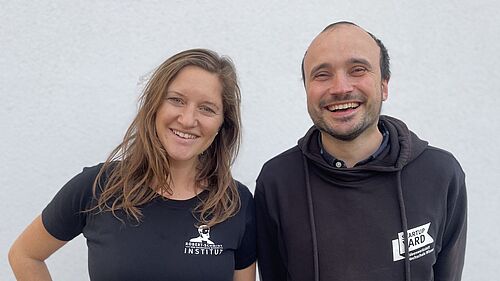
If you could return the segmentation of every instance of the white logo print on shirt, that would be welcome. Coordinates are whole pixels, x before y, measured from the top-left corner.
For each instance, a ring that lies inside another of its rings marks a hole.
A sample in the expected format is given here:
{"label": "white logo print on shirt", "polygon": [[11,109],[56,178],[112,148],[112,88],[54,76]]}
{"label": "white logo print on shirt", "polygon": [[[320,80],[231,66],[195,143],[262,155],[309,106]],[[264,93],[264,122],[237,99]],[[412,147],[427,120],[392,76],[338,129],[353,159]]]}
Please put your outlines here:
{"label": "white logo print on shirt", "polygon": [[[435,241],[428,232],[431,223],[429,223],[410,229],[407,232],[409,250],[409,254],[410,260],[417,259],[426,255],[434,251],[433,245],[430,245]],[[401,260],[405,258],[405,254],[404,237],[403,232],[398,232],[398,239],[392,240],[393,256],[393,261]]]}
{"label": "white logo print on shirt", "polygon": [[194,255],[218,255],[222,253],[223,249],[222,244],[216,244],[210,239],[210,228],[206,225],[202,225],[198,227],[198,232],[199,236],[192,238],[188,241],[185,242],[185,246],[184,253]]}
{"label": "white logo print on shirt", "polygon": [[201,225],[198,229],[199,236],[194,238],[192,238],[191,237],[190,242],[198,242],[210,244],[214,244],[215,243],[210,240],[209,241],[210,235],[210,229],[209,227],[205,225]]}

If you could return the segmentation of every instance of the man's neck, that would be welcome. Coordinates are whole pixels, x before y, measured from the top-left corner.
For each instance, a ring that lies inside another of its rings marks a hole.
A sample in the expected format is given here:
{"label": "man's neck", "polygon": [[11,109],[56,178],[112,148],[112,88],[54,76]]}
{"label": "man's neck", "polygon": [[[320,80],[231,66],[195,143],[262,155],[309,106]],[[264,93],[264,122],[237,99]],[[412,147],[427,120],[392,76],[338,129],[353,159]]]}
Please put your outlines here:
{"label": "man's neck", "polygon": [[342,160],[349,169],[357,163],[369,157],[374,153],[375,153],[382,143],[383,137],[377,126],[369,128],[359,136],[353,140],[349,141],[345,141],[334,138],[326,133],[321,131],[321,139],[323,146],[327,153],[328,153],[337,159]]}

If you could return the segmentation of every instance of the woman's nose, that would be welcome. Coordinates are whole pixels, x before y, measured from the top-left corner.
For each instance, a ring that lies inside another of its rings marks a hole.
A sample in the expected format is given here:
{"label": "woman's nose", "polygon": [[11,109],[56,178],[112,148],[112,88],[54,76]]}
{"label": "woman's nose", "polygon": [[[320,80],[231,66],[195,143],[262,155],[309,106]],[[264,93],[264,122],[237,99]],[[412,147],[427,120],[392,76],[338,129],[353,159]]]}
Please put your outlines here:
{"label": "woman's nose", "polygon": [[192,107],[191,106],[187,106],[186,105],[180,113],[180,114],[178,118],[178,122],[185,127],[193,127],[197,125],[197,114],[196,110]]}

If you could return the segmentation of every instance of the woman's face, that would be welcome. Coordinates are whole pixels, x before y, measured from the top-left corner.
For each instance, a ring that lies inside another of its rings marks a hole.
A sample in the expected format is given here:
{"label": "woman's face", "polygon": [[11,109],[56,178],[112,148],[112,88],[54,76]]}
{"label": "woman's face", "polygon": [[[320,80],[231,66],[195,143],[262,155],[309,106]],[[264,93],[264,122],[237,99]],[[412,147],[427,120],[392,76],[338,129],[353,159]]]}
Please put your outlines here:
{"label": "woman's face", "polygon": [[163,102],[156,113],[156,117],[155,124],[158,137],[164,148],[167,152],[169,161],[174,165],[177,163],[188,163],[195,164],[197,160],[197,156],[204,152],[211,144],[216,136],[223,122],[222,85],[218,76],[199,67],[193,66],[186,66],[179,72],[169,86]]}

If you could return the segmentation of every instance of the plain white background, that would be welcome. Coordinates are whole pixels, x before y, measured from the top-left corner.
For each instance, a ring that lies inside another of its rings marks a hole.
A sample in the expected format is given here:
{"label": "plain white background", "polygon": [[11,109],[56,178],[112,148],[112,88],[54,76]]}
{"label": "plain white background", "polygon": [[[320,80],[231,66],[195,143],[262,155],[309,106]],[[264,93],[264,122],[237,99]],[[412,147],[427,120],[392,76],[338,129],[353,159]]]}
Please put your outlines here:
{"label": "plain white background", "polygon": [[[500,171],[497,164],[500,154],[497,143],[500,127],[497,109],[499,102],[500,33],[497,13],[500,4],[492,0],[458,1],[449,0],[437,1],[306,1],[196,1],[12,1],[0,0],[0,186],[1,190],[0,235],[0,280],[14,280],[7,261],[8,249],[15,238],[44,207],[63,184],[84,167],[100,163],[119,142],[134,115],[141,84],[150,71],[168,57],[184,49],[198,47],[210,48],[232,57],[237,67],[242,87],[244,136],[243,146],[234,169],[234,176],[254,190],[256,176],[266,160],[293,145],[311,124],[305,105],[305,96],[300,77],[300,62],[306,48],[315,35],[331,22],[342,20],[354,21],[381,38],[389,50],[393,74],[389,86],[389,97],[382,112],[405,120],[410,128],[433,145],[448,149],[459,159],[467,175],[469,202],[469,226],[466,262],[463,280],[496,280],[500,254],[498,214],[499,188],[496,178]],[[49,258],[48,263],[55,280],[88,280],[85,240],[80,236]]]}

